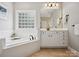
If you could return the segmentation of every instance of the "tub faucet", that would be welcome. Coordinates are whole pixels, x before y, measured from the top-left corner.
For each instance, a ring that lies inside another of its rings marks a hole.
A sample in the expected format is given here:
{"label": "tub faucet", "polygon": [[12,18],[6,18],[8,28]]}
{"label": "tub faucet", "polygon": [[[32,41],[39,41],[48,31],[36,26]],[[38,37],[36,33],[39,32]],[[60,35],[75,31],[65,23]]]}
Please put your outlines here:
{"label": "tub faucet", "polygon": [[33,35],[30,35],[30,40],[34,40],[34,39]]}

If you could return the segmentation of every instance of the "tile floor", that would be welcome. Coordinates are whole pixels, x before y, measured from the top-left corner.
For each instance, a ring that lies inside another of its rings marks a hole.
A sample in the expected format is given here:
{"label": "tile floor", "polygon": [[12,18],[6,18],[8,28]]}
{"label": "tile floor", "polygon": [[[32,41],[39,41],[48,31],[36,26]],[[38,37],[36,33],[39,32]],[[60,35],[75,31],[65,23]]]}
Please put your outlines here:
{"label": "tile floor", "polygon": [[60,49],[62,48],[56,48],[58,49],[54,48],[55,49],[49,48],[44,48],[39,51],[31,55],[31,57],[76,57],[76,55],[75,55],[70,51],[68,49],[64,48]]}

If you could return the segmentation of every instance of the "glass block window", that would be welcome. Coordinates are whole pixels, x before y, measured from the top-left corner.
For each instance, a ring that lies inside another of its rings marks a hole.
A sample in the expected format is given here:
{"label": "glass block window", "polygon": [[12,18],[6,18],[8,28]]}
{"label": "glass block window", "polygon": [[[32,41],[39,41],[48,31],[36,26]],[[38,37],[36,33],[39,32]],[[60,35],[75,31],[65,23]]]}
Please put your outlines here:
{"label": "glass block window", "polygon": [[18,21],[19,19],[18,23],[18,27],[21,28],[34,28],[34,27],[35,23],[34,25],[35,19],[35,17],[33,13],[31,12],[32,13],[28,12],[19,12],[18,15]]}

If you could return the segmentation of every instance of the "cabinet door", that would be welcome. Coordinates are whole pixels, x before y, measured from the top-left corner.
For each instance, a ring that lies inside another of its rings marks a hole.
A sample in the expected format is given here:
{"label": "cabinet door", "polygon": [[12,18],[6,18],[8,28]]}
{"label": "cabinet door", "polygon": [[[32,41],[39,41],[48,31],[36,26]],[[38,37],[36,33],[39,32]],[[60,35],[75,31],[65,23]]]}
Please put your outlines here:
{"label": "cabinet door", "polygon": [[64,37],[63,38],[64,34],[63,32],[57,32],[57,39],[60,43],[62,41]]}
{"label": "cabinet door", "polygon": [[46,36],[46,32],[44,31],[40,31],[41,33],[40,32],[41,42],[41,46],[45,46],[46,40],[47,40]]}
{"label": "cabinet door", "polygon": [[68,31],[64,31],[64,45],[67,46],[68,46]]}
{"label": "cabinet door", "polygon": [[41,36],[40,34],[41,38],[42,42],[43,40],[47,40],[47,35],[46,31],[41,31]]}

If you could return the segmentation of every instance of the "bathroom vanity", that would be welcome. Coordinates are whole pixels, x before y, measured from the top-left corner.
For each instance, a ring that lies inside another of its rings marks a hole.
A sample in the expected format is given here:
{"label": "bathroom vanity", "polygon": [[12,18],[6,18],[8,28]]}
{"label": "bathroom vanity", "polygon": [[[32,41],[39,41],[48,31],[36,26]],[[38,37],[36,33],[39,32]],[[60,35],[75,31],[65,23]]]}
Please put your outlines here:
{"label": "bathroom vanity", "polygon": [[68,46],[68,29],[66,28],[64,28],[63,22],[63,18],[62,14],[63,16],[62,12],[62,8],[61,7],[57,9],[52,9],[48,10],[50,9],[45,10],[47,9],[42,9],[41,11],[41,15],[40,20],[41,18],[40,23],[40,32],[41,46],[43,48],[63,48]]}
{"label": "bathroom vanity", "polygon": [[45,29],[41,29],[40,31],[41,33],[40,32],[41,45],[42,48],[63,48],[68,46],[68,29],[64,28],[57,29],[53,28],[55,29],[51,29],[48,31]]}

